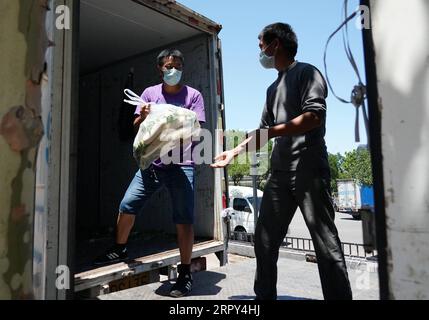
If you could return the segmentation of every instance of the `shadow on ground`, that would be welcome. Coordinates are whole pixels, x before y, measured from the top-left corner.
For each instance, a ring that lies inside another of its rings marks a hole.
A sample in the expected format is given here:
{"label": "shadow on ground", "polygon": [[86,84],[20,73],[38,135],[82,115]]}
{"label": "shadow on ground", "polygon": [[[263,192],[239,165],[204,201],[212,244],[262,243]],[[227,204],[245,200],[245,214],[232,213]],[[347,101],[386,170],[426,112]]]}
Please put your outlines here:
{"label": "shadow on ground", "polygon": [[[217,285],[218,283],[226,278],[225,274],[218,273],[209,271],[204,271],[204,279],[201,279],[202,273],[197,273],[193,274],[194,281],[193,283],[192,296],[211,296],[217,294],[223,289]],[[155,289],[155,294],[166,297],[170,297],[170,291],[175,282],[166,280],[168,281],[163,281],[161,286],[156,290]]]}

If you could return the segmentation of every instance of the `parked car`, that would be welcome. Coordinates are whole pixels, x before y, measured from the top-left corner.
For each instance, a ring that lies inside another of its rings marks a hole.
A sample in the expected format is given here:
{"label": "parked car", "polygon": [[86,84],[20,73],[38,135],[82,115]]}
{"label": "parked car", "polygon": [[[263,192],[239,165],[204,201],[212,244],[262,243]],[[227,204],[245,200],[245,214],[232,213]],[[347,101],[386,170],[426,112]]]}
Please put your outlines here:
{"label": "parked car", "polygon": [[[235,186],[229,186],[229,192],[230,206],[227,210],[230,220],[230,225],[231,231],[239,232],[254,233],[254,213],[255,211],[253,193],[253,188],[249,187]],[[258,205],[257,212],[259,212],[260,205],[262,200],[263,193],[261,190],[257,190],[258,201]]]}

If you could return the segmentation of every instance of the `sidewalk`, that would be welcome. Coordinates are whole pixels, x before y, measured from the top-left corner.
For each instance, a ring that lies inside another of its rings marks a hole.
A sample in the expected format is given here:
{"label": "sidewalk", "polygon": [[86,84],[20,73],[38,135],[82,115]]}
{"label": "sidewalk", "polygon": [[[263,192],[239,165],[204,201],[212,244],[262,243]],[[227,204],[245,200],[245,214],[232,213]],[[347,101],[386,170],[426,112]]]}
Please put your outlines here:
{"label": "sidewalk", "polygon": [[[255,259],[234,255],[229,255],[230,262],[227,266],[220,268],[214,268],[210,270],[194,274],[194,287],[191,295],[181,299],[186,300],[254,300],[253,283],[255,268]],[[317,266],[317,264],[288,258],[280,257],[278,263],[278,283],[277,287],[279,300],[323,299]],[[168,296],[171,285],[169,280],[98,297],[102,300],[177,300]],[[373,270],[367,271],[349,268],[349,276],[355,300],[375,300],[379,299],[378,282],[378,274]]]}

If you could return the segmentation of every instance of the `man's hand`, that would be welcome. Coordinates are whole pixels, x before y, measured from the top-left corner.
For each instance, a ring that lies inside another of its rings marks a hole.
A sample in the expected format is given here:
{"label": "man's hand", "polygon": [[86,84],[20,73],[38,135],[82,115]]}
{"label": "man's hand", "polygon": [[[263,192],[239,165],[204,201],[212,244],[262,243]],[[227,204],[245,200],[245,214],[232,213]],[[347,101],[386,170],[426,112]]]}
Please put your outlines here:
{"label": "man's hand", "polygon": [[146,119],[150,112],[150,104],[143,104],[141,107],[140,116],[142,121],[144,121]]}
{"label": "man's hand", "polygon": [[215,163],[210,166],[213,168],[223,168],[230,164],[233,159],[237,156],[243,151],[245,150],[245,146],[252,140],[252,137],[245,139],[240,145],[239,145],[235,148],[231,150],[226,151],[222,153],[215,158]]}
{"label": "man's hand", "polygon": [[215,163],[210,166],[213,168],[223,168],[230,164],[230,163],[234,158],[236,154],[235,150],[233,149],[234,150],[229,150],[222,153],[215,158]]}
{"label": "man's hand", "polygon": [[143,123],[149,114],[150,112],[150,104],[145,104],[141,105],[141,110],[139,116],[136,117],[133,123],[134,125],[135,132],[137,133],[141,124]]}

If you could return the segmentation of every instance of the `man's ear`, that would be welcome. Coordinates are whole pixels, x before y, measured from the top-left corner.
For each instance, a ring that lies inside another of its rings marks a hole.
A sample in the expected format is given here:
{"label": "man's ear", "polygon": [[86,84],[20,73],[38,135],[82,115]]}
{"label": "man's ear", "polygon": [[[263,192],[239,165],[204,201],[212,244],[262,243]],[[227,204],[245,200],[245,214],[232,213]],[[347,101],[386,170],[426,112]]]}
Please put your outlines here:
{"label": "man's ear", "polygon": [[282,47],[280,43],[280,41],[277,37],[274,41],[276,41],[275,48],[275,49],[277,52],[282,49]]}

